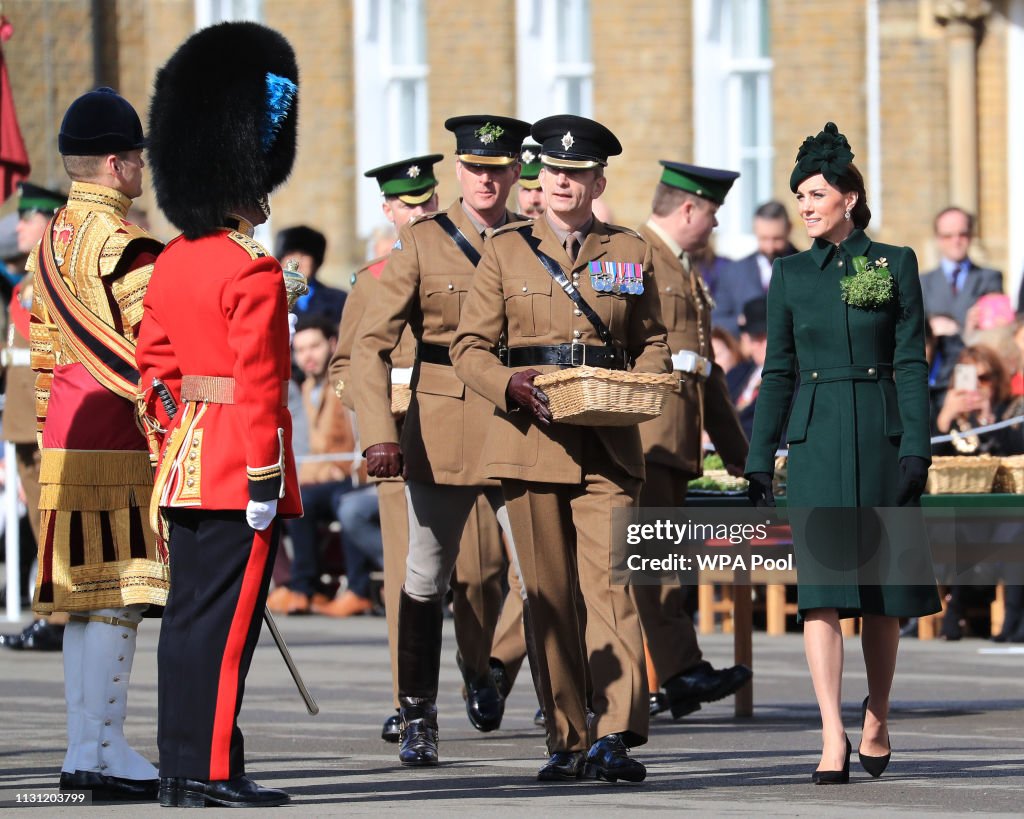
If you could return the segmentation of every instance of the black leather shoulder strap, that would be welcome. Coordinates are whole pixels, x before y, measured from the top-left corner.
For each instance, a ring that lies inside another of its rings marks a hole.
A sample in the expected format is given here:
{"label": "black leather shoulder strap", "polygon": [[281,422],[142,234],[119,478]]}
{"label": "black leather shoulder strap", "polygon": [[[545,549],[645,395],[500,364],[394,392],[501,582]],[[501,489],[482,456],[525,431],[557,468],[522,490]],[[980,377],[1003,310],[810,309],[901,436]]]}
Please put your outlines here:
{"label": "black leather shoulder strap", "polygon": [[439,225],[449,236],[459,248],[474,267],[478,266],[481,259],[481,255],[466,237],[445,213],[440,213],[434,216],[433,221]]}
{"label": "black leather shoulder strap", "polygon": [[584,299],[578,290],[566,276],[557,262],[549,256],[540,250],[540,240],[529,231],[522,228],[519,233],[529,246],[552,278],[569,297],[594,327],[602,341],[610,347],[613,343],[613,337],[608,327],[588,303]]}

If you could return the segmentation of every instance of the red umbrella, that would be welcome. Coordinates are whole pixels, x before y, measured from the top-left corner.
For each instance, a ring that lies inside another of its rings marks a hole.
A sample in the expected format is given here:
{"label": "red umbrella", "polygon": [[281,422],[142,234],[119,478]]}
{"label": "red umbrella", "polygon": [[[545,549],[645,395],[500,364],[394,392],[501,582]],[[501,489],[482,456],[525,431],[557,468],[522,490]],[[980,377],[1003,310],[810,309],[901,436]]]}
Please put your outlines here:
{"label": "red umbrella", "polygon": [[[2,47],[0,47],[0,201],[5,201],[14,191],[18,182],[28,178],[30,171],[30,164],[28,155],[18,123],[5,60]],[[0,17],[0,41],[7,41],[13,32],[12,27],[6,17]]]}

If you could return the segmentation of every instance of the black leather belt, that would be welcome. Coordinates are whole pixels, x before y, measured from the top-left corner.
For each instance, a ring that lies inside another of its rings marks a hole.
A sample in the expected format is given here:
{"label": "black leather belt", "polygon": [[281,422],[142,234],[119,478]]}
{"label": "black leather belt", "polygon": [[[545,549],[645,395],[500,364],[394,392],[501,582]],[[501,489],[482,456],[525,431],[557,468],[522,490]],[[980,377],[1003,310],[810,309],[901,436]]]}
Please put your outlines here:
{"label": "black leather belt", "polygon": [[550,365],[572,367],[585,365],[623,371],[627,366],[627,354],[621,350],[600,345],[586,345],[579,343],[567,343],[559,345],[508,348],[508,367]]}
{"label": "black leather belt", "polygon": [[419,342],[417,348],[417,359],[424,362],[428,363],[448,366],[452,366],[450,355],[449,347],[441,345],[423,342]]}

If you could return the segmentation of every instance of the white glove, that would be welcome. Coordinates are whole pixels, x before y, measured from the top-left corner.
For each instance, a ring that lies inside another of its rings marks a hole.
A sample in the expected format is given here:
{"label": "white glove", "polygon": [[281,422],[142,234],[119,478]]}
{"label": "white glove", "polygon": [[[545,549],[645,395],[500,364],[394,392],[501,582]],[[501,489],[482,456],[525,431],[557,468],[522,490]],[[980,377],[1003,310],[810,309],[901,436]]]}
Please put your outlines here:
{"label": "white glove", "polygon": [[289,344],[291,345],[294,340],[298,318],[297,314],[293,313],[288,313],[289,329]]}
{"label": "white glove", "polygon": [[261,502],[250,500],[247,505],[246,512],[246,520],[249,526],[257,531],[262,531],[268,528],[276,515],[278,500],[272,500],[268,502]]}

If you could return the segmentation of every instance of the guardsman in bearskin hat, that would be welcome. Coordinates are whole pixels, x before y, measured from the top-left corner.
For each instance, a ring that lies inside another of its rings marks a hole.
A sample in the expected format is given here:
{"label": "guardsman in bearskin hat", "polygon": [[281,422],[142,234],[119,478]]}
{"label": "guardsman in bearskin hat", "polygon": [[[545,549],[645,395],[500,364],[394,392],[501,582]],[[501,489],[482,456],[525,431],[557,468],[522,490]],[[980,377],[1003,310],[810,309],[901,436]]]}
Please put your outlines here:
{"label": "guardsman in bearskin hat", "polygon": [[172,241],[157,264],[146,300],[138,357],[145,417],[160,453],[154,497],[169,525],[172,585],[162,625],[158,652],[159,700],[160,803],[164,806],[260,806],[284,804],[288,794],[259,786],[245,776],[243,738],[237,724],[244,684],[258,635],[280,531],[280,518],[301,515],[286,399],[290,369],[289,324],[282,268],[253,237],[253,226],[268,219],[267,195],[288,177],[296,152],[298,68],[292,47],[279,33],[255,23],[231,22],[203,29],[188,39],[157,74],[150,112],[150,156],[158,205],[183,234]]}
{"label": "guardsman in bearskin hat", "polygon": [[[444,598],[450,584],[466,522],[482,495],[499,520],[507,523],[500,489],[479,472],[483,428],[492,410],[480,397],[465,391],[452,370],[448,349],[485,244],[494,230],[515,218],[504,205],[519,174],[519,148],[530,127],[525,122],[501,116],[473,115],[447,119],[444,126],[456,136],[456,173],[462,194],[443,212],[423,215],[402,228],[380,278],[379,296],[368,308],[352,351],[351,379],[356,385],[354,400],[370,476],[382,478],[397,477],[406,468],[410,529],[409,554],[405,583],[400,596],[398,636],[398,682],[402,727],[400,761],[406,765],[437,765],[437,697]],[[505,703],[490,674],[490,637],[477,646],[484,656],[480,666],[463,657],[469,717],[478,730],[489,731],[499,727]],[[408,325],[418,341],[412,380],[413,397],[400,434],[390,411],[390,357]]]}
{"label": "guardsman in bearskin hat", "polygon": [[[546,394],[534,384],[535,376],[582,365],[646,373],[668,373],[671,367],[650,247],[634,230],[604,223],[593,215],[593,202],[605,191],[607,158],[623,151],[617,138],[604,125],[579,116],[547,117],[533,124],[532,135],[541,146],[541,183],[547,206],[541,218],[499,229],[488,244],[465,301],[450,353],[456,376],[471,390],[497,408],[489,421],[479,469],[486,477],[499,479],[515,538],[516,550],[528,599],[529,627],[536,645],[550,759],[537,774],[541,781],[576,780],[588,775],[609,780],[641,781],[647,776],[643,764],[629,757],[627,749],[647,741],[649,708],[640,622],[627,588],[610,582],[612,510],[635,507],[644,477],[643,454],[638,426],[583,426],[553,423]],[[580,640],[579,591],[585,603],[585,644]],[[504,333],[508,355],[499,358],[496,348]],[[593,715],[588,719],[588,665]]]}
{"label": "guardsman in bearskin hat", "polygon": [[130,747],[123,734],[128,684],[136,645],[136,630],[146,607],[166,602],[168,578],[165,549],[144,523],[153,475],[146,440],[136,424],[135,401],[138,379],[134,354],[144,296],[161,244],[126,219],[131,202],[142,193],[144,137],[139,117],[128,101],[109,88],[100,88],[76,99],[65,113],[57,143],[72,183],[66,205],[54,214],[27,269],[35,275],[30,327],[32,368],[35,372],[37,434],[41,450],[39,567],[34,602],[36,613],[70,612],[63,643],[69,745],[61,776],[61,789],[88,789],[96,799],[153,799],[157,788],[156,768]]}

